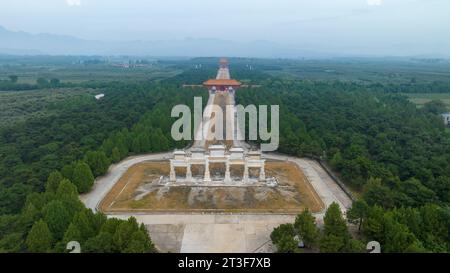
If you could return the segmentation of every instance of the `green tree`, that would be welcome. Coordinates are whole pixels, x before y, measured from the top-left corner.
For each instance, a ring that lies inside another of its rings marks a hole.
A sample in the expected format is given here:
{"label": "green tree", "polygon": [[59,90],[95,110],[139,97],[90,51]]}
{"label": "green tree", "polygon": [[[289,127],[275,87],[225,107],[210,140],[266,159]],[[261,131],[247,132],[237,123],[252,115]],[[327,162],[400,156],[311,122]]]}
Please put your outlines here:
{"label": "green tree", "polygon": [[283,234],[278,240],[277,245],[276,243],[278,253],[294,253],[299,252],[298,246],[297,245],[297,241],[293,238],[295,237],[290,236],[287,234]]}
{"label": "green tree", "polygon": [[391,190],[386,186],[382,185],[381,179],[370,178],[364,188],[363,193],[363,199],[370,205],[380,205],[386,208],[393,208],[393,199]]}
{"label": "green tree", "polygon": [[295,230],[293,225],[291,224],[281,224],[281,225],[275,228],[274,229],[271,234],[270,236],[273,243],[276,244],[277,244],[280,239],[285,235],[293,237],[295,236]]}
{"label": "green tree", "polygon": [[95,236],[95,229],[92,224],[89,218],[87,211],[85,211],[89,209],[83,209],[75,214],[72,221],[72,224],[79,230],[81,237],[80,243],[81,243],[94,236]]}
{"label": "green tree", "polygon": [[36,206],[32,203],[27,203],[22,210],[21,214],[19,216],[18,222],[18,226],[15,231],[25,232],[24,233],[29,230],[36,221],[42,217],[42,211],[35,207]]}
{"label": "green tree", "polygon": [[46,192],[55,193],[56,193],[57,190],[59,186],[59,183],[64,179],[61,173],[57,171],[53,171],[55,172],[50,173],[45,186],[46,190]]}
{"label": "green tree", "polygon": [[332,166],[338,170],[339,170],[343,167],[342,166],[343,159],[340,151],[337,151],[333,156],[330,162]]}
{"label": "green tree", "polygon": [[78,194],[77,187],[71,182],[67,179],[63,179],[60,183],[56,192],[56,199],[61,200],[65,200],[74,198],[78,198]]}
{"label": "green tree", "polygon": [[49,81],[46,79],[41,77],[37,79],[36,82],[39,86],[45,86],[49,85]]}
{"label": "green tree", "polygon": [[83,249],[82,250],[83,252],[92,253],[110,253],[114,252],[113,237],[114,236],[107,232],[100,232],[99,234],[94,237],[89,238],[83,245]]}
{"label": "green tree", "polygon": [[34,192],[29,194],[28,193],[24,206],[26,207],[32,204],[37,210],[41,210],[46,204],[48,201],[48,199],[46,195],[41,193]]}
{"label": "green tree", "polygon": [[71,215],[66,209],[62,201],[54,200],[47,204],[44,208],[45,214],[44,219],[47,224],[49,229],[52,233],[52,237],[57,240],[61,240],[65,232],[71,221]]}
{"label": "green tree", "polygon": [[23,244],[23,234],[19,232],[15,232],[17,233],[10,233],[2,238],[0,241],[0,253],[18,253],[22,251],[24,247]]}
{"label": "green tree", "polygon": [[436,196],[434,192],[426,187],[417,179],[412,178],[405,181],[402,181],[399,186],[399,191],[403,193],[409,197],[413,200],[412,205],[415,206],[420,206],[428,203],[432,203],[436,202]]}
{"label": "green tree", "polygon": [[375,205],[375,206],[369,208],[366,219],[363,223],[362,226],[363,234],[367,236],[370,240],[375,240],[381,243],[382,245],[384,242],[384,210],[379,206]]}
{"label": "green tree", "polygon": [[320,241],[320,252],[323,253],[334,253],[343,252],[344,248],[346,244],[343,237],[337,236],[332,234],[328,234],[323,236]]}
{"label": "green tree", "polygon": [[103,151],[88,151],[85,157],[85,161],[90,167],[94,176],[97,177],[105,174],[107,171],[110,164],[109,160],[106,155]]}
{"label": "green tree", "polygon": [[73,181],[73,175],[76,164],[76,162],[72,162],[72,163],[66,165],[61,169],[61,173],[63,176],[65,178],[71,181]]}
{"label": "green tree", "polygon": [[18,79],[18,76],[16,75],[10,75],[9,78],[12,83],[17,83]]}
{"label": "green tree", "polygon": [[450,243],[450,225],[448,225],[450,218],[446,220],[445,217],[444,210],[436,205],[432,204],[427,204],[419,209],[421,220],[420,228],[416,236],[421,239],[425,247],[436,252],[446,252]]}
{"label": "green tree", "polygon": [[112,149],[111,160],[114,164],[115,163],[119,162],[121,158],[120,152],[118,148],[116,147],[115,147]]}
{"label": "green tree", "polygon": [[69,227],[67,229],[64,234],[63,240],[64,244],[66,244],[71,241],[78,241],[78,242],[82,241],[82,236],[78,228],[74,223],[70,223]]}
{"label": "green tree", "polygon": [[122,221],[116,218],[108,218],[102,226],[100,230],[100,232],[107,232],[113,235],[115,234],[118,227],[121,223]]}
{"label": "green tree", "polygon": [[345,252],[350,253],[364,253],[366,250],[366,245],[362,242],[358,240],[354,239],[350,239],[346,246],[345,247]]}
{"label": "green tree", "polygon": [[[56,200],[60,200],[63,203],[64,207],[69,214],[71,218],[75,215],[76,212],[81,211],[84,207],[84,206],[79,199],[77,195],[72,195],[72,193],[67,192],[63,193],[64,188],[64,184],[62,188],[60,185],[61,190],[59,195],[56,198]],[[71,183],[69,182],[72,187],[70,190],[71,192],[75,190],[75,186]],[[70,188],[66,188],[67,191]]]}
{"label": "green tree", "polygon": [[141,240],[145,241],[145,245],[148,250],[148,252],[157,252],[156,248],[152,241],[150,237],[147,229],[143,223],[141,223],[139,227],[139,229],[145,236],[145,238],[141,239]]}
{"label": "green tree", "polygon": [[366,218],[368,210],[369,209],[367,203],[362,199],[353,202],[352,207],[348,210],[347,214],[347,218],[350,223],[359,225],[358,226],[358,232],[359,230],[360,232],[364,217],[365,218]]}
{"label": "green tree", "polygon": [[84,193],[89,191],[94,183],[94,177],[90,168],[89,165],[82,161],[79,161],[76,165],[74,170],[73,177],[73,182],[77,187],[79,193]]}
{"label": "green tree", "polygon": [[52,78],[50,81],[50,85],[54,86],[58,86],[60,84],[60,80],[57,78]]}
{"label": "green tree", "polygon": [[344,252],[348,243],[351,238],[350,234],[347,227],[346,222],[343,216],[340,208],[337,203],[333,202],[328,208],[325,214],[324,219],[324,225],[323,234],[322,238],[320,242],[320,252]]}
{"label": "green tree", "polygon": [[337,203],[333,202],[328,208],[325,214],[324,219],[324,234],[327,235],[331,234],[344,238],[344,240],[348,240],[350,237],[346,223],[339,206]]}
{"label": "green tree", "polygon": [[447,107],[445,103],[443,101],[439,100],[433,100],[424,104],[422,110],[426,112],[432,113],[436,115],[438,115],[447,112]]}
{"label": "green tree", "polygon": [[296,220],[295,218],[294,226],[300,237],[303,241],[306,247],[314,247],[319,238],[319,232],[316,226],[314,217],[308,209],[305,209],[301,214],[297,215]]}
{"label": "green tree", "polygon": [[394,218],[391,212],[387,212],[384,217],[384,224],[385,228],[384,233],[385,238],[382,251],[385,252],[403,253],[404,252],[417,252],[415,251],[423,252],[424,250],[421,246],[420,242],[416,238],[409,230],[406,226],[397,222]]}
{"label": "green tree", "polygon": [[289,223],[290,224],[282,224],[274,229],[271,234],[270,236],[272,241],[277,247],[277,251],[281,253],[295,252],[298,250],[297,243],[294,238],[296,234],[295,233],[294,225]]}
{"label": "green tree", "polygon": [[26,241],[26,245],[29,252],[41,253],[48,252],[51,250],[52,243],[53,239],[52,240],[52,235],[47,225],[44,220],[38,220],[33,226],[28,234]]}
{"label": "green tree", "polygon": [[138,230],[132,234],[131,238],[124,252],[131,253],[146,253],[153,252],[153,246],[146,232],[141,231],[143,230]]}
{"label": "green tree", "polygon": [[120,250],[124,250],[128,247],[128,243],[131,241],[131,237],[133,233],[139,229],[139,227],[134,217],[130,217],[128,220],[123,222],[119,224],[115,233],[113,237],[113,241],[116,249]]}

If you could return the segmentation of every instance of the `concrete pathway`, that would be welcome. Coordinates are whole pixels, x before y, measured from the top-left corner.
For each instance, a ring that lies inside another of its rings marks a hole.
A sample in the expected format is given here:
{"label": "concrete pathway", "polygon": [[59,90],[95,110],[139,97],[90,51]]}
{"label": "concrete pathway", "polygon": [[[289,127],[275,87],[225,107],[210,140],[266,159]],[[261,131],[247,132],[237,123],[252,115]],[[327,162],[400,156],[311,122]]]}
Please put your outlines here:
{"label": "concrete pathway", "polygon": [[[270,240],[270,234],[275,227],[281,224],[295,221],[295,215],[270,214],[157,214],[133,214],[139,222],[145,223],[151,235],[153,241],[160,251],[167,252],[196,253],[200,252],[207,253],[238,253],[271,252],[276,251]],[[122,219],[127,219],[130,215],[121,214],[113,216]]]}
{"label": "concrete pathway", "polygon": [[[271,252],[275,250],[270,241],[270,234],[275,226],[285,223],[292,223],[296,215],[282,214],[230,214],[160,213],[124,213],[122,214],[109,214],[108,217],[114,217],[122,219],[126,219],[133,215],[138,221],[146,225],[156,246],[163,252],[238,252],[242,253],[253,252]],[[296,163],[302,170],[326,206],[334,202],[338,203],[343,211],[351,206],[351,200],[346,195],[321,167],[318,163],[312,160],[274,154],[265,154],[265,158],[270,159],[289,161]],[[87,207],[95,211],[98,205],[107,193],[131,165],[150,160],[163,160],[171,157],[173,153],[161,153],[132,157],[128,158],[117,164],[111,166],[107,174],[97,179],[92,190],[88,193],[79,197]],[[324,212],[314,214],[318,224],[322,226]]]}
{"label": "concrete pathway", "polygon": [[[323,202],[326,208],[334,202],[336,202],[340,207],[344,215],[351,206],[352,202],[350,198],[328,174],[320,165],[319,163],[313,160],[304,158],[299,158],[278,154],[268,153],[264,154],[264,158],[285,161],[289,161],[295,163],[303,172],[312,186]],[[320,225],[323,221],[324,211],[314,214]]]}
{"label": "concrete pathway", "polygon": [[129,157],[120,162],[116,164],[111,165],[106,175],[98,178],[96,180],[93,187],[90,192],[80,195],[80,199],[85,205],[87,207],[94,211],[97,211],[97,207],[100,202],[118,181],[122,176],[130,167],[134,165],[145,161],[158,160],[163,160],[168,159],[172,157],[173,153],[170,152],[166,153],[152,154],[137,156]]}
{"label": "concrete pathway", "polygon": [[[292,223],[296,215],[280,214],[224,214],[166,213],[162,214],[154,213],[138,213],[130,214],[124,213],[122,214],[111,214],[107,216],[126,219],[132,216],[136,217],[138,222],[146,224],[153,241],[160,251],[169,252],[271,252],[275,250],[270,241],[270,234],[275,226],[285,223]],[[351,205],[351,200],[341,189],[318,163],[312,160],[293,157],[271,153],[263,154],[265,159],[271,159],[294,162],[300,167],[327,208],[333,202],[338,203],[344,213]],[[80,198],[87,207],[95,211],[100,202],[114,185],[126,171],[130,167],[141,162],[152,160],[166,160],[172,157],[172,152],[153,154],[130,157],[110,167],[106,175],[97,179],[92,190],[88,193],[81,195]],[[323,223],[324,210],[315,214],[319,226]],[[248,143],[235,140],[235,144],[248,149]],[[196,141],[192,147],[203,147],[206,141]],[[207,129],[210,121],[205,117],[209,113],[204,113],[204,121]],[[210,95],[208,105],[213,103],[215,95]],[[200,127],[195,135],[206,134]],[[230,99],[234,102],[234,96]]]}

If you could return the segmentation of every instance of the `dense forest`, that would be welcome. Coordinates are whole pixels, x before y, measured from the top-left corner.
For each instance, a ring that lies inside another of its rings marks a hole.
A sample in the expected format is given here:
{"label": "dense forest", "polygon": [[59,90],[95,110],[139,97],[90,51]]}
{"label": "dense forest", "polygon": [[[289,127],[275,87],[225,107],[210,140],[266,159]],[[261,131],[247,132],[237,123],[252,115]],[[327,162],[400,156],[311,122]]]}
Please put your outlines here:
{"label": "dense forest", "polygon": [[[450,224],[450,135],[439,116],[446,107],[435,101],[426,104],[420,109],[410,102],[402,93],[448,93],[448,83],[442,82],[419,83],[413,80],[399,84],[343,81],[283,79],[268,75],[265,70],[282,70],[280,63],[270,64],[244,59],[232,65],[232,77],[245,83],[263,85],[256,89],[242,89],[237,92],[237,104],[280,104],[280,152],[301,157],[322,157],[359,198],[344,218],[336,204],[328,209],[322,230],[318,230],[313,216],[307,211],[299,215],[294,223],[283,225],[274,231],[272,238],[280,252],[297,251],[295,238],[300,236],[307,247],[320,252],[359,252],[364,250],[364,243],[370,240],[379,240],[385,252],[448,252],[450,248],[449,228]],[[0,90],[22,92],[33,90],[70,90],[76,88],[93,90],[84,95],[69,97],[47,107],[54,110],[51,115],[32,115],[0,127],[0,252],[63,252],[68,241],[76,240],[83,244],[83,252],[152,252],[157,251],[143,226],[139,226],[134,218],[127,221],[112,219],[86,209],[78,198],[78,194],[89,191],[96,177],[106,173],[110,165],[132,154],[163,151],[186,146],[187,142],[174,142],[170,136],[170,128],[174,120],[170,116],[171,107],[180,103],[192,105],[194,96],[202,96],[205,104],[207,92],[201,89],[181,88],[181,84],[197,84],[216,75],[217,63],[194,59],[187,62],[161,62],[165,65],[184,72],[162,81],[89,81],[74,83],[60,81],[57,77],[37,78],[35,83],[22,83],[13,75],[0,81]],[[91,92],[106,94],[104,98],[95,101]],[[348,223],[357,229],[357,233],[349,232]]]}
{"label": "dense forest", "polygon": [[[418,109],[403,96],[391,93],[387,90],[374,91],[369,88],[358,84],[337,82],[332,83],[303,81],[280,81],[276,80],[258,90],[240,90],[237,101],[243,105],[252,104],[280,105],[280,152],[298,156],[321,157],[326,160],[349,187],[362,198],[354,204],[360,207],[356,219],[362,222],[361,228],[366,240],[375,239],[384,244],[385,250],[394,252],[405,251],[449,251],[450,195],[450,135],[445,129],[441,118],[431,105]],[[401,234],[409,238],[402,246],[392,246],[395,240],[389,238],[389,228],[400,229],[392,234]],[[337,251],[346,250],[338,247],[331,250]]]}
{"label": "dense forest", "polygon": [[33,117],[21,122],[17,122],[0,128],[0,251],[17,252],[25,251],[40,252],[64,252],[67,241],[76,240],[83,244],[83,252],[151,252],[155,250],[144,227],[138,225],[134,218],[127,221],[108,219],[102,214],[95,214],[85,208],[78,199],[78,194],[89,191],[96,177],[105,174],[110,164],[117,162],[129,155],[141,153],[165,151],[173,148],[186,146],[188,142],[175,142],[170,136],[170,130],[173,120],[170,116],[172,106],[181,103],[191,105],[195,96],[207,96],[207,91],[192,89],[181,89],[174,85],[151,83],[139,83],[133,84],[117,82],[107,83],[89,84],[89,88],[96,89],[106,95],[102,100],[95,100],[92,96],[82,99],[68,100],[57,105],[61,108],[58,115]]}

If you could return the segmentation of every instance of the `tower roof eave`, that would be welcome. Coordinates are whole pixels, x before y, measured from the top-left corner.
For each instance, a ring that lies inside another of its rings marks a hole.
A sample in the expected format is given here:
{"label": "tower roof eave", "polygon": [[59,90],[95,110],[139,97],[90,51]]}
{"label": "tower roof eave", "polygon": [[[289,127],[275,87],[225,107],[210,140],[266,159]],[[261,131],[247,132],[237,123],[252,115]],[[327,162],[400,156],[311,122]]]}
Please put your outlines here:
{"label": "tower roof eave", "polygon": [[242,84],[242,83],[236,80],[230,79],[211,79],[209,80],[204,82],[203,85],[206,86],[241,86]]}

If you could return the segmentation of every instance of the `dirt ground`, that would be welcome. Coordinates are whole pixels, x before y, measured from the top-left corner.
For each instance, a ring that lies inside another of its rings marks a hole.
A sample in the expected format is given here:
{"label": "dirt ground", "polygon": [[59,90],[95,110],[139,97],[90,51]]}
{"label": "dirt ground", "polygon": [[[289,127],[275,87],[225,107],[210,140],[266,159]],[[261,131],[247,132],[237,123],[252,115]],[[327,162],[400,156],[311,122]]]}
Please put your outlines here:
{"label": "dirt ground", "polygon": [[99,207],[102,212],[125,212],[129,211],[138,212],[240,212],[263,213],[298,213],[307,207],[313,212],[321,211],[324,205],[297,165],[289,162],[275,161],[267,161],[266,166],[266,177],[276,177],[280,183],[278,187],[255,186],[243,187],[228,187],[182,186],[168,187],[157,183],[162,175],[168,176],[169,170],[169,162],[143,162],[132,166],[125,173],[101,202]]}

